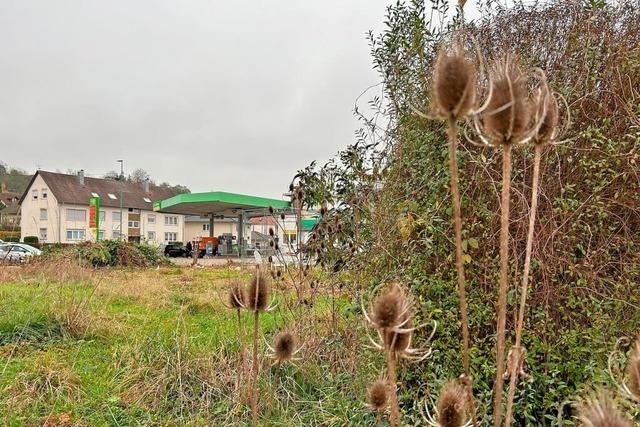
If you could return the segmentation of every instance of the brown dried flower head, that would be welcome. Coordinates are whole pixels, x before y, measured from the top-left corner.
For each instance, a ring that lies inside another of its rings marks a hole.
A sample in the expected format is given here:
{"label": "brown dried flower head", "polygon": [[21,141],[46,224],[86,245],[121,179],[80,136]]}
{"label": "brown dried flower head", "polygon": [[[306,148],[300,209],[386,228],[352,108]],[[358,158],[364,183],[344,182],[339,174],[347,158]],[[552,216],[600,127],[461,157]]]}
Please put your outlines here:
{"label": "brown dried flower head", "polygon": [[631,423],[616,407],[611,397],[605,394],[601,394],[597,399],[589,399],[582,404],[579,408],[579,415],[578,419],[583,427],[631,427]]}
{"label": "brown dried flower head", "polygon": [[476,90],[476,70],[474,64],[466,58],[459,48],[450,54],[444,50],[441,51],[436,62],[433,83],[433,90],[435,107],[438,114],[447,117],[452,117],[456,119],[462,118],[469,114],[473,107],[475,102]]}
{"label": "brown dried flower head", "polygon": [[388,387],[386,382],[381,380],[377,380],[369,389],[367,395],[367,404],[372,410],[377,411],[381,411],[385,409],[388,404],[389,392]]}
{"label": "brown dried flower head", "polygon": [[278,363],[282,363],[291,360],[294,354],[295,350],[296,342],[295,338],[293,334],[285,331],[278,334],[276,337],[274,344],[274,357]]}
{"label": "brown dried flower head", "polygon": [[244,290],[240,282],[238,281],[234,281],[231,286],[229,293],[229,303],[232,309],[238,309],[246,307],[246,300]]}
{"label": "brown dried flower head", "polygon": [[246,295],[247,302],[246,306],[251,310],[262,311],[267,309],[269,303],[270,285],[268,276],[259,271],[257,271],[250,281]]}
{"label": "brown dried flower head", "polygon": [[627,363],[626,372],[628,380],[628,384],[627,386],[632,396],[640,401],[640,333],[635,341],[632,349]]}
{"label": "brown dried flower head", "polygon": [[401,331],[397,332],[392,329],[385,331],[384,344],[393,351],[397,353],[402,353],[408,349],[411,343],[413,330],[413,323],[409,312],[407,310],[398,317],[398,323],[401,324]]}
{"label": "brown dried flower head", "polygon": [[389,290],[378,298],[375,303],[371,319],[375,326],[382,329],[394,327],[399,323],[399,319],[402,313],[405,300],[405,296],[400,286],[396,284]]}
{"label": "brown dried flower head", "polygon": [[525,76],[520,69],[507,58],[498,64],[492,74],[490,85],[490,95],[487,101],[487,105],[482,114],[485,132],[489,143],[493,145],[509,144],[521,142],[530,130],[531,126],[531,109],[528,96]]}
{"label": "brown dried flower head", "polygon": [[438,422],[441,427],[459,427],[464,425],[467,411],[467,400],[464,387],[456,381],[451,381],[444,385],[441,390],[437,405]]}
{"label": "brown dried flower head", "polygon": [[536,101],[536,120],[540,120],[539,128],[533,141],[538,144],[546,144],[553,141],[556,137],[557,133],[559,117],[558,101],[556,95],[550,91],[544,84]]}

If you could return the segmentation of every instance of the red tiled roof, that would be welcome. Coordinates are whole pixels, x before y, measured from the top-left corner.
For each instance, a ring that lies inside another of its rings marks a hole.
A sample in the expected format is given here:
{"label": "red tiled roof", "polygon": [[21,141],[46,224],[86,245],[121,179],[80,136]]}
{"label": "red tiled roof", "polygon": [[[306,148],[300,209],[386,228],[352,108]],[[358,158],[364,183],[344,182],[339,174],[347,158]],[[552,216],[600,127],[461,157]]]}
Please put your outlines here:
{"label": "red tiled roof", "polygon": [[[20,204],[31,190],[31,186],[37,175],[41,176],[59,203],[87,205],[94,192],[100,197],[102,206],[111,207],[120,207],[120,196],[123,196],[122,207],[152,210],[154,201],[166,199],[174,196],[175,192],[167,188],[149,184],[149,193],[145,192],[143,184],[99,178],[84,177],[84,185],[80,184],[77,176],[73,175],[42,171],[38,171],[33,177],[21,199]],[[109,194],[115,195],[116,199],[112,199]],[[147,202],[143,198],[147,198],[152,202]]]}
{"label": "red tiled roof", "polygon": [[266,225],[275,226],[277,225],[277,221],[271,216],[265,216],[263,217],[256,217],[250,218],[250,220],[251,224],[256,225]]}

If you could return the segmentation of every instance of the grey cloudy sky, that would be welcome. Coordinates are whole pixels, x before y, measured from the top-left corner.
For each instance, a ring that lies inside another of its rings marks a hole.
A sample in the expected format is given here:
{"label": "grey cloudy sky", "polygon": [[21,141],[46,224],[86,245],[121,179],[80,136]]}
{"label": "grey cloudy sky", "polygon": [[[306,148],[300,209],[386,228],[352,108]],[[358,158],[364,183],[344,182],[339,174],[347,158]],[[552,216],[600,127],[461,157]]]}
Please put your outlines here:
{"label": "grey cloudy sky", "polygon": [[353,133],[358,125],[352,114],[355,99],[365,88],[380,81],[372,66],[365,34],[367,30],[382,31],[386,0],[312,1],[291,0],[254,1],[60,0],[56,1],[0,0],[0,161],[32,171],[38,166],[46,170],[84,169],[93,176],[117,169],[116,159],[125,159],[125,169],[144,168],[157,180],[188,185],[193,191],[224,190],[279,198],[293,174],[313,160],[324,161],[353,141]]}

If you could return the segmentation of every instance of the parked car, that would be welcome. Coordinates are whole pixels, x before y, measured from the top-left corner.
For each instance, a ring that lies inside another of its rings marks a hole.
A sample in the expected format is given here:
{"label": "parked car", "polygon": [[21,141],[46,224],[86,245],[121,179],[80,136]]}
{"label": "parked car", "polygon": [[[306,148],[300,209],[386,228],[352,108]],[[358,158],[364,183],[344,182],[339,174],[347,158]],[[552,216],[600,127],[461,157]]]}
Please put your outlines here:
{"label": "parked car", "polygon": [[38,249],[26,244],[18,243],[2,243],[0,246],[0,261],[11,262],[25,262],[29,258],[35,256],[41,255],[42,252]]}
{"label": "parked car", "polygon": [[170,243],[165,246],[164,251],[164,255],[167,257],[186,257],[188,253],[185,247],[181,245],[173,244]]}

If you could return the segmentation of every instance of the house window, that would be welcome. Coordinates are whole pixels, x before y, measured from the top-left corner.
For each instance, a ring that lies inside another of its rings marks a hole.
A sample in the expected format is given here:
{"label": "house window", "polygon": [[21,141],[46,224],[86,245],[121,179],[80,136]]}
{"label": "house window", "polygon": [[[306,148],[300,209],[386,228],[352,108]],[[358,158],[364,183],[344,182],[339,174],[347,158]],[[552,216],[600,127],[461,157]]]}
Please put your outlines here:
{"label": "house window", "polygon": [[42,200],[43,199],[47,199],[48,191],[46,188],[43,188],[41,191]]}
{"label": "house window", "polygon": [[33,190],[32,191],[32,200],[37,200],[38,198],[38,191],[39,190],[35,189]]}
{"label": "house window", "polygon": [[41,208],[40,211],[40,220],[46,221],[47,219],[48,221],[48,213],[46,208]]}
{"label": "house window", "polygon": [[112,212],[112,220],[115,224],[115,222],[119,223],[121,219],[121,212],[117,211],[113,211],[115,212]]}
{"label": "house window", "polygon": [[128,212],[135,213],[133,214],[138,214],[140,213],[140,209],[134,208],[128,208]]}
{"label": "house window", "polygon": [[101,224],[105,222],[106,218],[106,212],[104,211],[100,211],[99,214],[99,221]]}
{"label": "house window", "polygon": [[297,242],[297,234],[294,232],[285,232],[283,236],[283,240],[284,244],[293,244]]}
{"label": "house window", "polygon": [[203,224],[202,229],[204,231],[209,231],[210,229],[210,224]]}
{"label": "house window", "polygon": [[178,223],[178,217],[176,216],[165,216],[165,225],[177,225]]}
{"label": "house window", "polygon": [[86,210],[82,209],[67,209],[66,212],[66,220],[69,221],[74,221],[78,222],[82,221],[86,221]]}
{"label": "house window", "polygon": [[98,239],[100,240],[104,240],[105,238],[105,230],[99,230],[98,233]]}
{"label": "house window", "polygon": [[139,221],[128,221],[128,227],[131,228],[140,228]]}
{"label": "house window", "polygon": [[177,233],[173,232],[165,232],[165,241],[168,242],[173,242],[177,241]]}
{"label": "house window", "polygon": [[147,234],[147,240],[150,241],[155,241],[156,237],[156,235],[155,231],[149,231]]}
{"label": "house window", "polygon": [[155,215],[148,215],[148,224],[155,224],[156,220],[156,219]]}
{"label": "house window", "polygon": [[39,231],[39,237],[40,241],[41,241],[45,242],[47,239],[47,228],[40,228]]}
{"label": "house window", "polygon": [[67,240],[72,241],[76,241],[85,240],[85,230],[83,229],[67,229],[66,234],[67,232]]}
{"label": "house window", "polygon": [[115,239],[120,239],[118,238],[123,237],[123,233],[122,235],[118,230],[113,230],[112,234],[112,238]]}

